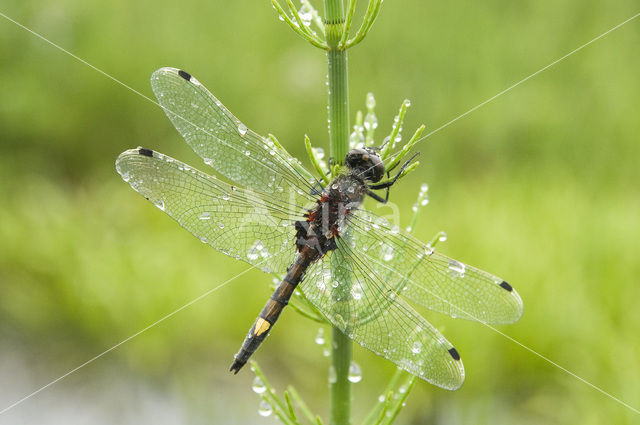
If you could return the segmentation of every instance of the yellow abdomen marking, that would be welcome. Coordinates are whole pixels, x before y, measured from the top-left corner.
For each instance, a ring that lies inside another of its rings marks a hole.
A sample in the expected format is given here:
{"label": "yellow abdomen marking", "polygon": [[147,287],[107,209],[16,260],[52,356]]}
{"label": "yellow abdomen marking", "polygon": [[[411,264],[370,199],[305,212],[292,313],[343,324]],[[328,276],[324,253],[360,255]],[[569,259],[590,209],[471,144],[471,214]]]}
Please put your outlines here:
{"label": "yellow abdomen marking", "polygon": [[259,336],[270,329],[271,324],[262,318],[260,316],[257,320],[254,331],[254,336]]}

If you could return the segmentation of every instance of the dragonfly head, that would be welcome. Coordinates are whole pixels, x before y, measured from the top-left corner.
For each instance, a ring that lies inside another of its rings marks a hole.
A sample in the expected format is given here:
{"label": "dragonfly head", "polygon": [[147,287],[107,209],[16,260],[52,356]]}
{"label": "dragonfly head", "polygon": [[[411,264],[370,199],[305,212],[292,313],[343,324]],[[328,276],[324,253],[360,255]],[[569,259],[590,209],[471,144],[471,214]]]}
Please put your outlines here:
{"label": "dragonfly head", "polygon": [[357,148],[349,151],[346,156],[345,161],[346,166],[353,172],[365,180],[374,183],[380,181],[384,174],[385,168],[382,160],[377,152],[373,149],[361,148]]}

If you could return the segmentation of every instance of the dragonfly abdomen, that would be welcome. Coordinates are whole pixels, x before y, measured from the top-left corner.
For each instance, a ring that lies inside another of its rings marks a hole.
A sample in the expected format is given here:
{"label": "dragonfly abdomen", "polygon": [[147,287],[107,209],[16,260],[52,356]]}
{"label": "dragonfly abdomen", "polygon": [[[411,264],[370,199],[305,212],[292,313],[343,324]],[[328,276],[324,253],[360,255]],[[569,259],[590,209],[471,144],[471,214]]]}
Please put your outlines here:
{"label": "dragonfly abdomen", "polygon": [[244,341],[239,351],[235,356],[230,371],[237,373],[246,363],[251,356],[265,339],[269,332],[276,322],[284,308],[288,303],[295,289],[304,277],[304,274],[310,264],[318,258],[317,251],[310,247],[306,247],[300,251],[299,255],[295,262],[290,266],[287,273],[266,304],[251,328]]}

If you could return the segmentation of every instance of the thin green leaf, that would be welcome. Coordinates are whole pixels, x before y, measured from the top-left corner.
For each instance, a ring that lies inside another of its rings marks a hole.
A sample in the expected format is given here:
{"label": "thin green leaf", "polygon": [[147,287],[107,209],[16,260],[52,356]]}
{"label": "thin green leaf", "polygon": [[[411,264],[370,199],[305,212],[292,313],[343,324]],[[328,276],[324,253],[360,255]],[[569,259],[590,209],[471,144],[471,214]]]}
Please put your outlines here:
{"label": "thin green leaf", "polygon": [[317,415],[314,418],[314,415],[300,396],[293,386],[288,386],[287,389],[293,400],[304,416],[310,423],[316,422]]}
{"label": "thin green leaf", "polygon": [[324,37],[326,35],[325,31],[325,27],[323,22],[322,19],[317,11],[311,4],[308,0],[301,0],[302,5],[310,11],[312,16],[312,20],[321,32]]}
{"label": "thin green leaf", "polygon": [[393,404],[386,415],[386,420],[382,423],[385,425],[389,425],[393,423],[396,419],[399,413],[405,405],[405,401],[414,385],[416,381],[416,376],[410,375],[406,379],[402,385],[397,390],[396,394],[401,394],[398,398]]}
{"label": "thin green leaf", "polygon": [[[284,22],[288,24],[293,31],[316,47],[326,50],[327,48],[327,44],[316,36],[310,33],[308,33],[297,24],[293,22],[288,14],[284,10],[277,0],[272,0],[272,4]],[[296,19],[300,19],[298,14],[295,13]]]}
{"label": "thin green leaf", "polygon": [[322,324],[326,324],[327,323],[322,316],[310,312],[305,310],[301,306],[297,305],[297,301],[293,301],[293,299],[291,299],[289,303],[289,307],[290,306],[297,312],[304,317],[305,317],[311,320]]}
{"label": "thin green leaf", "polygon": [[261,369],[255,361],[251,360],[250,365],[252,370],[260,379],[265,386],[266,390],[265,392],[261,394],[261,398],[269,403],[277,414],[278,407],[281,412],[286,412],[287,408],[284,402],[277,396],[274,388],[267,380]]}
{"label": "thin green leaf", "polygon": [[349,34],[352,23],[352,21],[355,11],[356,4],[356,0],[350,0],[347,13],[344,30],[341,39],[339,43],[339,48],[344,48]]}
{"label": "thin green leaf", "polygon": [[321,177],[325,184],[328,184],[330,180],[327,174],[328,170],[322,166],[321,160],[317,156],[316,152],[313,149],[309,137],[305,134],[305,147],[309,158],[316,171]]}
{"label": "thin green leaf", "polygon": [[381,0],[370,0],[362,23],[359,29],[354,37],[345,43],[345,48],[349,48],[354,46],[361,42],[365,37],[373,24],[377,16],[380,9]]}
{"label": "thin green leaf", "polygon": [[422,124],[415,132],[409,141],[405,144],[401,150],[385,163],[385,170],[391,170],[395,168],[403,157],[417,144],[421,135],[425,128]]}
{"label": "thin green leaf", "polygon": [[384,161],[395,147],[396,143],[396,139],[401,130],[403,124],[406,111],[410,103],[406,98],[401,105],[399,109],[398,115],[394,119],[394,123],[391,132],[388,137],[389,141],[383,148],[380,155],[383,160]]}

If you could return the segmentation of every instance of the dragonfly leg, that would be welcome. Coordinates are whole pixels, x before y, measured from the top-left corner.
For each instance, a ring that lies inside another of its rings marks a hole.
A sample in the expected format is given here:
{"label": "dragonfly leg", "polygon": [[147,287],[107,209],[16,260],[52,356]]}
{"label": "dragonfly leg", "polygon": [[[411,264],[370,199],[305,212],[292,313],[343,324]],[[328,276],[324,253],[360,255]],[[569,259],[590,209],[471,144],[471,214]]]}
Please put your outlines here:
{"label": "dragonfly leg", "polygon": [[370,191],[367,191],[367,195],[374,199],[375,200],[383,204],[385,204],[388,200],[388,190],[386,198],[383,198],[375,193]]}
{"label": "dragonfly leg", "polygon": [[406,168],[413,160],[419,153],[416,153],[409,159],[404,163],[396,175],[393,179],[393,180],[378,184],[370,185],[369,188],[370,189],[376,190],[388,188],[395,184],[401,175],[402,173]]}

